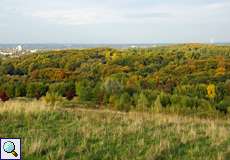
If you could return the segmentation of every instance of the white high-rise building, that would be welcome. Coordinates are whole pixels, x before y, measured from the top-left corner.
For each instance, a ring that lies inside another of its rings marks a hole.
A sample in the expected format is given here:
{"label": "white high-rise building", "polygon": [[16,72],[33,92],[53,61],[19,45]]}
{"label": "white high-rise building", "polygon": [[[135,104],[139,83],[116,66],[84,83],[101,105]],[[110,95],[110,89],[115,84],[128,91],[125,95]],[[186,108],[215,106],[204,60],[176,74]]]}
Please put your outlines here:
{"label": "white high-rise building", "polygon": [[23,50],[22,46],[20,45],[19,44],[16,48],[17,51],[20,52]]}

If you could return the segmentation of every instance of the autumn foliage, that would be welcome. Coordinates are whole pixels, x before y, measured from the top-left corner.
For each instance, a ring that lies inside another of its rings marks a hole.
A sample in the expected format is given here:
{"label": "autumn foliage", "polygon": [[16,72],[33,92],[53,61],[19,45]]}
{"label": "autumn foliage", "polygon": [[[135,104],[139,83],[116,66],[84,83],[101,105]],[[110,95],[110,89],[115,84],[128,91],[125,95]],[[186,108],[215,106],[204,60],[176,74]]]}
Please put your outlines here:
{"label": "autumn foliage", "polygon": [[228,100],[230,95],[230,47],[218,45],[187,44],[183,45],[161,46],[151,48],[134,48],[120,49],[104,48],[78,49],[55,51],[46,51],[41,53],[31,54],[19,57],[6,57],[1,60],[0,71],[0,90],[5,91],[1,93],[1,100],[4,101],[16,97],[26,97],[39,99],[48,93],[51,95],[58,95],[67,99],[77,101],[84,104],[92,103],[96,106],[99,105],[112,107],[120,110],[127,111],[131,109],[141,109],[139,110],[154,109],[157,104],[159,110],[171,108],[169,107],[180,109],[185,108],[194,109],[196,113],[199,109],[210,108],[226,112],[230,111],[230,105]]}

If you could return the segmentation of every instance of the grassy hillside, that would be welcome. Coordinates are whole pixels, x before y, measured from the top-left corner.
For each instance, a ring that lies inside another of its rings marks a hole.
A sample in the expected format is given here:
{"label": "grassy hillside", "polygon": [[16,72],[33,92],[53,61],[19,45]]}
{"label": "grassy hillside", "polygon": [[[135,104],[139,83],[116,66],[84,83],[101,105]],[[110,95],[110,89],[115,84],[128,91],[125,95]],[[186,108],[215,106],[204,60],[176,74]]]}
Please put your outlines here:
{"label": "grassy hillside", "polygon": [[230,159],[230,128],[229,119],[203,119],[191,117],[183,117],[175,115],[143,113],[132,112],[126,113],[115,112],[104,110],[94,110],[72,109],[55,108],[49,107],[41,101],[10,101],[5,103],[0,103],[0,137],[21,137],[23,144],[23,155],[25,160],[34,160],[49,159],[56,160],[60,159],[85,160],[112,160],[119,159],[124,160],[128,159],[151,160],[213,160]]}

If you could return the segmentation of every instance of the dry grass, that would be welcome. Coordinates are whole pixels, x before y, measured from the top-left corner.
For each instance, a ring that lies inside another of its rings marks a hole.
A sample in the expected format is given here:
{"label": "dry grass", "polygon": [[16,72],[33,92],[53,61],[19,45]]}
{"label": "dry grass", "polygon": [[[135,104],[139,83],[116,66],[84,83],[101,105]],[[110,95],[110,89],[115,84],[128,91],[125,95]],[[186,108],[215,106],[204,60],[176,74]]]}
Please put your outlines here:
{"label": "dry grass", "polygon": [[32,101],[12,100],[14,101],[9,101],[2,103],[4,102],[0,102],[0,113],[6,112],[17,113],[23,112],[26,113],[40,112],[44,112],[52,110],[51,109],[49,106],[48,108],[44,101],[30,100]]}
{"label": "dry grass", "polygon": [[145,113],[135,112],[125,113],[106,110],[67,109],[59,108],[55,109],[51,109],[42,102],[38,101],[26,102],[16,101],[12,101],[4,104],[0,104],[0,115],[5,117],[1,122],[4,129],[0,129],[0,136],[9,137],[22,137],[24,149],[25,159],[109,159],[120,159],[124,160],[129,159],[147,159],[151,160],[164,159],[188,160],[193,159],[199,160],[220,159],[228,159],[230,152],[230,126],[229,119],[204,119],[196,117],[190,117],[175,115],[170,115],[158,113]]}

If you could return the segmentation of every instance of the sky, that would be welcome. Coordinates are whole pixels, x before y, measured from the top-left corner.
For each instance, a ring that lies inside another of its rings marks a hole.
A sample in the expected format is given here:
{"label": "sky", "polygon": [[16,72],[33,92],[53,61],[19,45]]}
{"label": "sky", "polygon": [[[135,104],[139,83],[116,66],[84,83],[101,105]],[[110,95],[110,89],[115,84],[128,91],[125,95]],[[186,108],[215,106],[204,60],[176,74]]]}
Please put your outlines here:
{"label": "sky", "polygon": [[230,42],[230,0],[0,0],[0,43],[77,43],[81,44],[86,43],[207,43]]}

